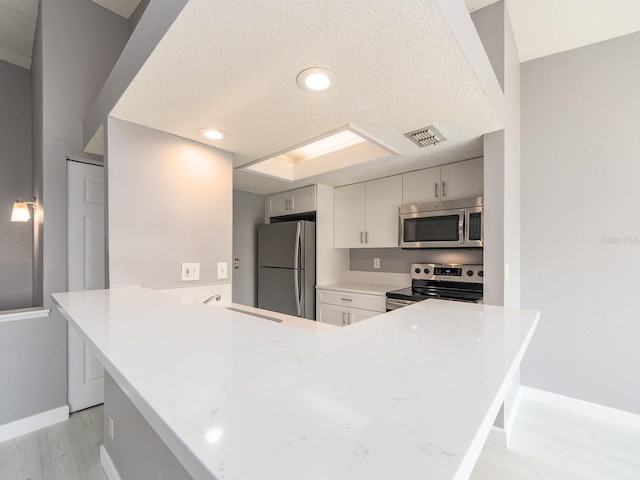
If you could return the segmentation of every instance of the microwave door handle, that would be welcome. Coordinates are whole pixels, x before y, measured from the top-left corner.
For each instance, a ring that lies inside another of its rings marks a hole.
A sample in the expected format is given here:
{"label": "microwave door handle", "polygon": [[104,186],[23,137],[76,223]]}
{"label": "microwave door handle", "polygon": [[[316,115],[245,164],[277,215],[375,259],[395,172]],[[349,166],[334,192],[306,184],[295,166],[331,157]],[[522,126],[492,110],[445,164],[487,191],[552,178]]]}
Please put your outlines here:
{"label": "microwave door handle", "polygon": [[461,210],[460,212],[458,226],[459,242],[460,246],[465,244],[465,234],[464,230],[465,214],[465,210]]}

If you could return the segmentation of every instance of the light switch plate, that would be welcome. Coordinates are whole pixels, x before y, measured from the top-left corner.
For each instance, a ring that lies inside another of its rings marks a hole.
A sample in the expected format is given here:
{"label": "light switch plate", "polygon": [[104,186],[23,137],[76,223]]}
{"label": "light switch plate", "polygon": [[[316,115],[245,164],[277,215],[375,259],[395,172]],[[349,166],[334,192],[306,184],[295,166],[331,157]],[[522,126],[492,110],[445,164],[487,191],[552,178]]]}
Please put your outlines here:
{"label": "light switch plate", "polygon": [[217,279],[225,279],[228,277],[227,268],[227,263],[225,262],[221,262],[217,263]]}
{"label": "light switch plate", "polygon": [[181,277],[182,281],[192,281],[199,280],[200,274],[200,263],[182,263],[181,273]]}

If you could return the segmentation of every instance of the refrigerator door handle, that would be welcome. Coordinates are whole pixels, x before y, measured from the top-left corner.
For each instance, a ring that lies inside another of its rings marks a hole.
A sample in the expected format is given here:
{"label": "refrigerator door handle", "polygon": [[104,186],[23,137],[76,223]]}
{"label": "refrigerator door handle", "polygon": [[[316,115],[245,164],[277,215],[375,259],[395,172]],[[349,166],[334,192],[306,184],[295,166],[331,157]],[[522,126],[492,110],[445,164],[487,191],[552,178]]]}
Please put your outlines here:
{"label": "refrigerator door handle", "polygon": [[301,317],[300,287],[300,283],[299,279],[300,271],[300,254],[301,232],[301,225],[299,221],[297,224],[294,257],[294,284],[296,301],[296,305],[297,315]]}

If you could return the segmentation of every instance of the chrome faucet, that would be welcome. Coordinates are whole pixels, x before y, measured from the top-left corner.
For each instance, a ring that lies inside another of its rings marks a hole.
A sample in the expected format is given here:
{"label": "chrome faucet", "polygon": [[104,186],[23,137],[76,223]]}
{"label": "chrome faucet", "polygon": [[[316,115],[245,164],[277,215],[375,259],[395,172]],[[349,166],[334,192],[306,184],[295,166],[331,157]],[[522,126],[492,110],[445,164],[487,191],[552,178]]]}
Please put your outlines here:
{"label": "chrome faucet", "polygon": [[210,302],[214,300],[217,301],[221,301],[221,295],[219,294],[214,294],[203,302],[204,304],[208,304]]}

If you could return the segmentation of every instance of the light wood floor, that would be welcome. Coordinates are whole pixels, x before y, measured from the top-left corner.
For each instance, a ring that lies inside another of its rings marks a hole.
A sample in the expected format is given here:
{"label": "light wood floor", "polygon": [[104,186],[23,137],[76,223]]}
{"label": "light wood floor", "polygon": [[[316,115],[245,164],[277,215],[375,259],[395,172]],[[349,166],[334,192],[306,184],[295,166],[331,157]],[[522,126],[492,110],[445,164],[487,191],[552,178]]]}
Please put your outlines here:
{"label": "light wood floor", "polygon": [[[530,480],[640,480],[640,431],[613,425],[523,399],[508,451],[491,443],[485,446],[471,480]],[[99,451],[103,429],[103,407],[99,406],[70,415],[70,420],[0,444],[0,480],[56,480],[60,479],[107,480],[99,463]]]}
{"label": "light wood floor", "polygon": [[70,415],[69,420],[5,442],[0,443],[0,480],[107,480],[99,461],[99,448],[102,443],[103,429],[103,406],[101,405]]}
{"label": "light wood floor", "polygon": [[640,480],[640,431],[622,427],[582,416],[573,412],[523,399],[512,434],[508,450],[487,442],[472,475],[471,480],[507,479],[512,480]]}

